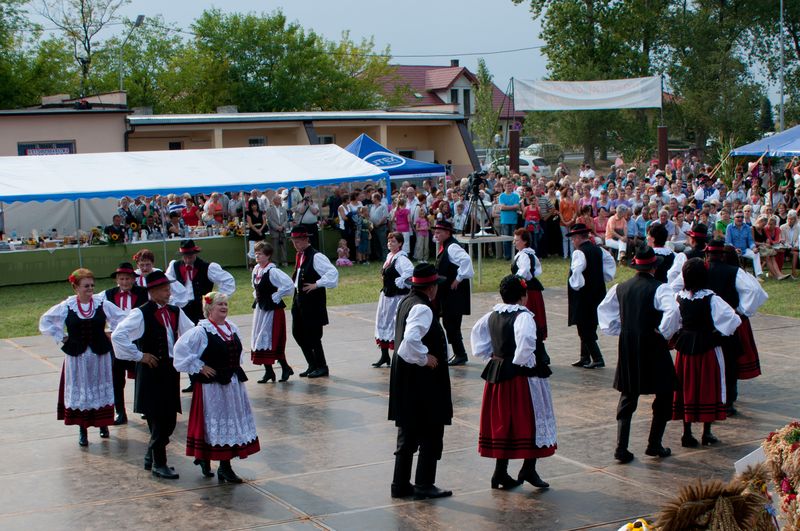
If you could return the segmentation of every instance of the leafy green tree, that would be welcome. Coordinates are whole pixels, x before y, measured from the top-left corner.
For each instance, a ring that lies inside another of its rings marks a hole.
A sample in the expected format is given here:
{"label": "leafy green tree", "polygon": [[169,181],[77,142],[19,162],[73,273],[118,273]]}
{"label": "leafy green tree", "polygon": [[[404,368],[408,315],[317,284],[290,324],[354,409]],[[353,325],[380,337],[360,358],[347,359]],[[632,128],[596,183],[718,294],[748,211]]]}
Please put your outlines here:
{"label": "leafy green tree", "polygon": [[492,79],[493,78],[483,58],[479,58],[476,75],[478,84],[475,94],[475,112],[469,124],[475,141],[480,147],[488,147],[492,145],[492,141],[498,127],[498,114],[495,110],[493,104],[493,97],[494,85]]}
{"label": "leafy green tree", "polygon": [[770,100],[766,97],[761,97],[761,104],[759,112],[759,129],[764,132],[774,131],[775,125],[773,117],[772,106]]}

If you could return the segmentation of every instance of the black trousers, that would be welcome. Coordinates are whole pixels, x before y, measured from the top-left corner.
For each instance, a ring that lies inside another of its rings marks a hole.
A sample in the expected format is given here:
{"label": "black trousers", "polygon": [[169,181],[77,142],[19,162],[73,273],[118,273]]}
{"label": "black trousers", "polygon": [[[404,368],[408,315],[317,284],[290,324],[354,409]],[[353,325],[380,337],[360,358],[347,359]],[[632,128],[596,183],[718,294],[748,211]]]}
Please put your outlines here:
{"label": "black trousers", "polygon": [[302,312],[296,311],[293,307],[292,312],[292,333],[293,337],[301,349],[309,367],[313,369],[323,368],[327,368],[326,360],[321,340],[323,335],[323,325],[309,324],[308,321],[303,319]]}
{"label": "black trousers", "polygon": [[126,416],[124,392],[126,383],[127,371],[129,364],[122,360],[118,360],[116,357],[112,357],[112,380],[113,386],[115,411],[117,415]]}
{"label": "black trousers", "polygon": [[410,424],[398,427],[397,444],[395,469],[393,484],[400,486],[407,485],[410,481],[413,454],[419,450],[415,480],[415,484],[419,486],[430,486],[435,483],[437,464],[442,455],[443,446],[444,424]]}
{"label": "black trousers", "polygon": [[451,345],[454,355],[460,357],[466,356],[466,352],[463,341],[461,329],[463,317],[460,313],[456,314],[448,312],[442,314],[442,325],[446,335],[448,343]]}
{"label": "black trousers", "polygon": [[727,404],[732,404],[738,399],[738,358],[741,346],[738,348],[723,344],[722,348],[725,367],[726,389],[726,400]]}
{"label": "black trousers", "polygon": [[596,332],[597,326],[596,324],[592,324],[576,323],[581,346],[580,360],[585,362],[594,361],[602,361],[603,357],[597,342],[598,337]]}
{"label": "black trousers", "polygon": [[152,456],[154,466],[165,466],[167,462],[166,451],[166,447],[173,432],[176,426],[177,414],[175,411],[158,411],[147,413],[147,422],[151,435],[148,447],[147,453]]}
{"label": "black trousers", "polygon": [[[664,391],[655,394],[655,398],[652,405],[652,417],[650,433],[648,440],[649,445],[654,446],[660,445],[667,423],[672,417],[673,391]],[[632,417],[638,406],[639,394],[621,393],[618,405],[616,417],[617,421],[630,425]],[[627,447],[627,439],[624,443],[623,447]]]}

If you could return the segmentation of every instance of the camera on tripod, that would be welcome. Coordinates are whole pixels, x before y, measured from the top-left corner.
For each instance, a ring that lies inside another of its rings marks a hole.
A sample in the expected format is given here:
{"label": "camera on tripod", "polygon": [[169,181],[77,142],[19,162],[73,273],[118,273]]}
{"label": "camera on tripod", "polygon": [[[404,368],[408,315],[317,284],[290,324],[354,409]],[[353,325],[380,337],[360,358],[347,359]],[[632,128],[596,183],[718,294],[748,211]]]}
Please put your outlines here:
{"label": "camera on tripod", "polygon": [[487,171],[481,170],[470,173],[468,177],[468,184],[467,188],[470,194],[477,197],[479,195],[481,183],[485,185],[488,181],[484,178],[487,176]]}

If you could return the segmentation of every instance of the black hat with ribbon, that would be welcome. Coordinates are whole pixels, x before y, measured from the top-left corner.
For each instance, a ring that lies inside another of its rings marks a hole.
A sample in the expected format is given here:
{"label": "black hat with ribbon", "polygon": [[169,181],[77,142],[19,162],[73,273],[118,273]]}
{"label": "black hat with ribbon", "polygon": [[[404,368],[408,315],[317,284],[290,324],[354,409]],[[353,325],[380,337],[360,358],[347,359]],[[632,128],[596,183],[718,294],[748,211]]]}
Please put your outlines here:
{"label": "black hat with ribbon", "polygon": [[449,231],[452,234],[455,230],[451,222],[444,220],[439,220],[441,221],[437,221],[433,228],[434,230],[437,229]]}
{"label": "black hat with ribbon", "polygon": [[146,276],[146,286],[148,290],[149,290],[162,285],[171,283],[171,281],[164,272],[159,270],[155,270]]}
{"label": "black hat with ribbon", "polygon": [[446,281],[446,277],[439,275],[434,265],[426,262],[421,262],[415,266],[410,280],[413,287],[427,287],[433,285],[440,284]]}
{"label": "black hat with ribbon", "polygon": [[179,251],[180,254],[196,254],[201,252],[203,250],[199,246],[198,247],[192,239],[185,239],[180,242]]}
{"label": "black hat with ribbon", "polygon": [[111,278],[115,278],[119,274],[129,274],[136,277],[136,273],[131,263],[127,262],[122,262],[116,269],[115,271],[110,274]]}
{"label": "black hat with ribbon", "polygon": [[638,271],[648,271],[655,268],[663,261],[663,257],[656,255],[652,247],[647,245],[643,245],[637,248],[635,255],[630,266]]}
{"label": "black hat with ribbon", "polygon": [[582,223],[578,223],[574,224],[568,233],[567,231],[566,237],[570,237],[582,234],[586,234],[591,233],[591,229]]}
{"label": "black hat with ribbon", "polygon": [[290,236],[292,238],[309,238],[310,234],[308,230],[305,226],[299,225],[292,229]]}

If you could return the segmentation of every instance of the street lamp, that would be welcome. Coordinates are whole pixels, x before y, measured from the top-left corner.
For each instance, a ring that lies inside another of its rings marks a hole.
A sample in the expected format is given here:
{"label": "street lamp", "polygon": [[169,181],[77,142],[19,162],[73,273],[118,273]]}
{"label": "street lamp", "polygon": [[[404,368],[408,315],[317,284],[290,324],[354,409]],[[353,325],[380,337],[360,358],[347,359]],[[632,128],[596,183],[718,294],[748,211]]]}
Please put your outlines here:
{"label": "street lamp", "polygon": [[145,18],[145,15],[138,15],[134,22],[133,26],[129,32],[120,46],[119,51],[118,60],[119,82],[119,92],[123,91],[123,69],[122,65],[123,57],[123,50],[125,45],[128,41],[132,34],[135,29],[141,26]]}

